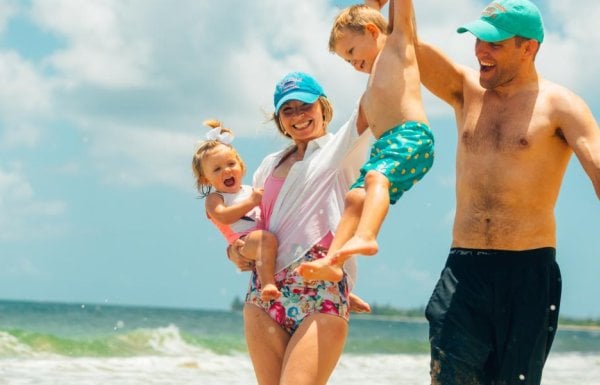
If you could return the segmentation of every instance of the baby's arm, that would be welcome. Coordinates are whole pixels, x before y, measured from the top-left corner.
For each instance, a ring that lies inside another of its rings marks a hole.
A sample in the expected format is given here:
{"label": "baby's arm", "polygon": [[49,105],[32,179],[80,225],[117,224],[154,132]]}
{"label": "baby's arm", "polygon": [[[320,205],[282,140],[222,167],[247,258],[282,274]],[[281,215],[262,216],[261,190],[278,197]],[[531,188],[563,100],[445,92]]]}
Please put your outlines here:
{"label": "baby's arm", "polygon": [[205,206],[207,213],[213,220],[226,225],[234,223],[241,218],[253,208],[260,204],[262,198],[263,190],[254,188],[252,193],[248,199],[230,206],[225,206],[222,196],[217,193],[211,193],[206,197]]}

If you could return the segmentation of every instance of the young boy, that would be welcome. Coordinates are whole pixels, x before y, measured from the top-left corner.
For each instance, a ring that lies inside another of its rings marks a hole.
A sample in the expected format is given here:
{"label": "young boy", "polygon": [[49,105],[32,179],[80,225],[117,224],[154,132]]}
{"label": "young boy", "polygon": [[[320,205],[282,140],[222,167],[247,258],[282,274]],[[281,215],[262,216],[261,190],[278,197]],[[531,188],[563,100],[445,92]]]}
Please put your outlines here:
{"label": "young boy", "polygon": [[372,255],[379,251],[376,238],[389,207],[429,171],[433,163],[433,135],[429,129],[420,93],[420,78],[415,50],[416,36],[412,4],[411,0],[394,0],[389,7],[390,33],[384,19],[379,12],[365,5],[358,5],[347,8],[336,18],[330,37],[330,50],[351,64],[356,70],[370,74],[367,88],[360,101],[360,109],[377,141],[373,145],[370,158],[362,167],[360,176],[346,196],[344,212],[333,241],[326,257],[315,261],[304,263],[297,270],[305,279],[339,281],[343,276],[342,264],[355,254]]}

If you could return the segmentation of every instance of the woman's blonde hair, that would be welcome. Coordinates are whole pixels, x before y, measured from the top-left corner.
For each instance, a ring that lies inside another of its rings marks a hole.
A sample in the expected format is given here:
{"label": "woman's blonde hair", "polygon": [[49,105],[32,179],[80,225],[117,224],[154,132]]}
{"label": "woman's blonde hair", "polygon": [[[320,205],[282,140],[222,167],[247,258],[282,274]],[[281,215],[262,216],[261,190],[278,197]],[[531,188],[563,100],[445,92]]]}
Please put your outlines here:
{"label": "woman's blonde hair", "polygon": [[[320,103],[323,115],[323,119],[325,124],[325,130],[331,121],[333,117],[333,107],[329,101],[325,96],[320,96],[317,101]],[[272,113],[271,119],[275,122],[276,126],[281,134],[288,138],[292,138],[284,129],[281,124],[278,113]]]}
{"label": "woman's blonde hair", "polygon": [[[227,146],[233,151],[242,169],[242,174],[245,174],[246,168],[245,164],[237,151],[231,144],[215,139],[207,139],[199,142],[198,148],[195,153],[192,160],[192,168],[196,181],[196,186],[201,198],[204,198],[211,193],[213,186],[208,183],[202,165],[203,159],[214,149],[219,146]],[[233,133],[231,129],[222,126],[222,123],[218,120],[214,119],[210,119],[203,122],[204,125],[210,127],[211,129],[220,128],[219,134],[227,133],[233,137]]]}
{"label": "woman's blonde hair", "polygon": [[329,44],[329,48],[330,52],[335,52],[335,47],[339,38],[343,35],[345,31],[352,31],[358,33],[364,33],[365,29],[368,24],[374,24],[379,30],[385,34],[389,34],[389,28],[387,22],[380,12],[364,4],[357,5],[351,6],[342,10],[335,20],[330,33]]}

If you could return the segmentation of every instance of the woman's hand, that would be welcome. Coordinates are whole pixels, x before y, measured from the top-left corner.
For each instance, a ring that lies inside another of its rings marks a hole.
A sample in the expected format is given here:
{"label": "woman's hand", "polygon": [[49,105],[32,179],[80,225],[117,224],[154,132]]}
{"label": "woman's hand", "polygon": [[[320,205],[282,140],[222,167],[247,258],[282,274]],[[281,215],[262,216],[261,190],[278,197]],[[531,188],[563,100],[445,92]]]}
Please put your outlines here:
{"label": "woman's hand", "polygon": [[255,264],[254,260],[246,258],[242,254],[240,250],[245,246],[245,242],[241,239],[237,239],[228,247],[227,252],[228,259],[241,271],[250,271],[254,269]]}

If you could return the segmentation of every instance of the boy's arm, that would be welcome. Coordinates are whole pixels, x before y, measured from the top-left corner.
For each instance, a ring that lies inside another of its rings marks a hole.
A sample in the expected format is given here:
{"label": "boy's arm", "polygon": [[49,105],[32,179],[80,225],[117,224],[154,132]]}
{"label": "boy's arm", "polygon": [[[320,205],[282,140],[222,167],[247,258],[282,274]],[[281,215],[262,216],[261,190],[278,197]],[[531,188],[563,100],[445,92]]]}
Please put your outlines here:
{"label": "boy's arm", "polygon": [[389,13],[388,22],[391,33],[398,33],[405,34],[406,39],[416,46],[416,27],[414,17],[414,12],[412,0],[392,0],[389,5]]}
{"label": "boy's arm", "polygon": [[[432,93],[449,104],[454,107],[458,103],[462,103],[463,88],[465,80],[465,69],[455,63],[438,49],[431,45],[417,39],[416,28],[416,24],[414,21],[414,11],[411,1],[402,0],[394,7],[394,0],[390,4],[389,20],[390,28],[393,28],[395,18],[400,20],[402,14],[409,15],[412,26],[410,30],[406,28],[406,32],[411,31],[413,35],[411,38],[416,40],[415,47],[419,69],[421,83]],[[365,4],[376,9],[380,9],[386,4],[388,0],[365,0]]]}
{"label": "boy's arm", "polygon": [[216,221],[223,224],[228,225],[233,223],[240,219],[253,208],[260,204],[262,196],[262,190],[253,189],[253,193],[248,199],[230,206],[225,206],[222,197],[216,193],[211,193],[206,197],[205,206],[207,212],[210,217]]}

